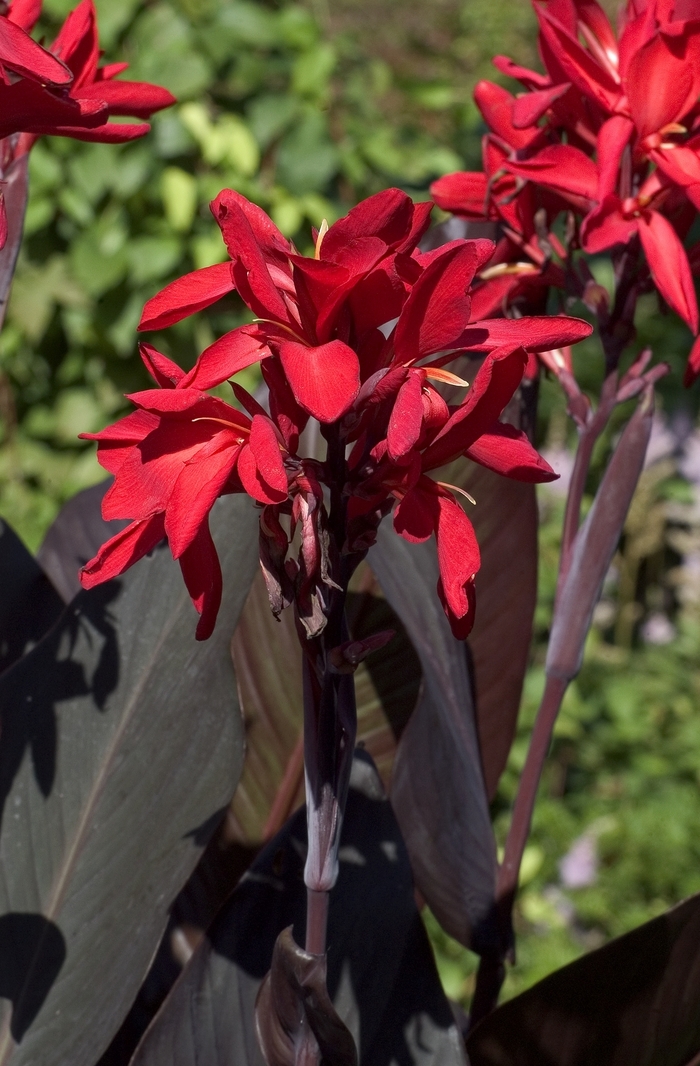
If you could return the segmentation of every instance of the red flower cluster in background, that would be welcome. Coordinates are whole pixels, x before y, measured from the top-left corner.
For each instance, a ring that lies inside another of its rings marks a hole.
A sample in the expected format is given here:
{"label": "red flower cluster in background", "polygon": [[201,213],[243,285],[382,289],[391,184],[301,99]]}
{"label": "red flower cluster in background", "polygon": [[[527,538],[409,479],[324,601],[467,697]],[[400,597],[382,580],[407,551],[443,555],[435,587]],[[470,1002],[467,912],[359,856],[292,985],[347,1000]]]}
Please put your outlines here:
{"label": "red flower cluster in background", "polygon": [[[96,13],[93,0],[83,0],[67,18],[55,41],[48,50],[33,41],[29,34],[41,14],[41,0],[14,0],[0,17],[0,165],[5,174],[12,162],[29,151],[37,136],[44,134],[60,135],[90,141],[120,143],[143,136],[150,128],[147,123],[109,123],[110,116],[129,116],[144,118],[174,103],[174,97],[166,90],[152,84],[114,80],[129,65],[124,63],[99,66],[100,55]],[[6,223],[3,204],[0,199],[0,248],[6,239]]]}
{"label": "red flower cluster in background", "polygon": [[[208,514],[218,495],[244,491],[261,506],[261,561],[275,613],[294,600],[309,637],[323,630],[328,590],[337,586],[340,556],[362,555],[373,542],[379,522],[394,506],[394,530],[414,543],[436,535],[440,573],[439,594],[455,634],[465,637],[473,622],[473,580],[480,563],[473,527],[450,488],[427,475],[462,454],[509,477],[542,482],[555,476],[524,435],[498,419],[521,380],[529,351],[546,351],[588,336],[591,327],[573,318],[487,319],[474,312],[469,285],[493,254],[493,242],[457,240],[426,254],[417,245],[429,222],[430,204],[416,204],[395,188],[364,201],[334,225],[315,234],[315,256],[303,257],[260,209],[232,190],[223,191],[211,206],[231,257],[228,263],[196,271],[172,283],[145,306],[140,329],[163,328],[207,306],[235,288],[256,317],[253,323],[232,330],[204,351],[188,374],[146,343],[141,356],[158,387],[130,396],[138,410],[92,438],[99,442],[98,459],[116,478],[104,501],[104,518],[130,518],[131,524],[106,544],[81,573],[86,588],[120,574],[166,535],[201,618],[196,635],[202,640],[212,632],[221,596],[221,573],[208,526]],[[231,386],[242,411],[207,392],[257,361],[269,390],[269,412],[236,383]],[[485,353],[484,362],[462,402],[448,404],[434,384],[461,390],[468,385],[444,367],[463,351]],[[325,461],[299,455],[300,436],[310,417],[318,419],[329,447]],[[295,558],[289,557],[293,540],[300,547]]]}
{"label": "red flower cluster in background", "polygon": [[[564,211],[570,216],[570,234],[587,253],[623,248],[646,262],[643,267],[665,302],[698,334],[698,310],[691,269],[699,260],[697,247],[687,252],[683,244],[700,206],[700,6],[697,0],[629,0],[621,15],[619,37],[596,0],[533,0],[540,27],[539,47],[546,74],[526,70],[501,55],[493,60],[499,71],[521,82],[525,92],[515,97],[496,84],[481,82],[475,99],[490,130],[483,143],[484,173],[452,174],[435,182],[432,191],[438,205],[467,218],[500,222],[504,236],[485,272],[478,300],[490,309],[553,285],[564,287],[564,275],[552,254],[566,261],[567,251],[552,231],[554,219]],[[700,372],[700,343],[695,343],[688,363],[687,384]]]}

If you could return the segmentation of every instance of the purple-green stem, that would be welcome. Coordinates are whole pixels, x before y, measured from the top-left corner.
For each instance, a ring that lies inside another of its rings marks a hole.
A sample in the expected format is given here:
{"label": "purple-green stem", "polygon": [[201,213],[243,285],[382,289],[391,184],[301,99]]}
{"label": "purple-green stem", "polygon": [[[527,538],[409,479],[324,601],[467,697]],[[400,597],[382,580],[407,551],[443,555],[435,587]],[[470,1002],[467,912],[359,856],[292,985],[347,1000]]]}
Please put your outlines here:
{"label": "purple-green stem", "polygon": [[[521,863],[530,830],[537,793],[557,717],[570,679],[548,676],[531,737],[525,764],[521,775],[496,886],[496,918],[501,937],[500,952],[481,958],[470,1013],[470,1025],[475,1025],[495,1008],[505,976],[504,958],[513,956],[511,925],[512,908],[516,897]],[[598,407],[581,429],[566,504],[562,533],[562,541],[554,613],[570,566],[574,542],[579,529],[583,497],[595,443],[605,428],[616,403],[617,382],[617,363],[604,340],[607,370]]]}
{"label": "purple-green stem", "polygon": [[319,892],[307,887],[307,916],[305,949],[309,954],[320,955],[325,954],[326,946],[326,935],[329,900],[329,892],[323,891]]}

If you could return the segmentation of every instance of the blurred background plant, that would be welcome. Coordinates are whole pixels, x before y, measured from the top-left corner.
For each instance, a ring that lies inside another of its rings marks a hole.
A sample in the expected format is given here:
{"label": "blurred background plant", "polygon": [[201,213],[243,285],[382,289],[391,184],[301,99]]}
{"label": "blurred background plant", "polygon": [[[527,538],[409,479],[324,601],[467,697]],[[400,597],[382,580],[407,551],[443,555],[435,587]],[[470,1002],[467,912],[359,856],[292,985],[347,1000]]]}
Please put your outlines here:
{"label": "blurred background plant", "polygon": [[[104,475],[76,433],[100,428],[126,407],[123,394],[146,384],[136,349],[136,326],[144,301],[175,276],[226,258],[207,204],[224,186],[234,187],[269,211],[281,229],[307,251],[311,226],[340,216],[361,197],[395,184],[421,199],[439,174],[479,166],[482,126],[470,96],[478,77],[494,77],[489,57],[502,52],[527,65],[536,63],[535,26],[529,4],[498,0],[309,0],[308,4],[220,0],[97,0],[105,52],[130,60],[130,76],[164,85],[179,98],[179,106],[154,117],[151,137],[121,148],[44,138],[32,151],[25,239],[0,346],[0,512],[34,549],[63,501]],[[700,444],[696,393],[683,393],[680,380],[691,337],[676,317],[660,313],[654,296],[640,301],[636,350],[648,343],[674,370],[661,384],[659,410],[648,462],[589,639],[584,668],[567,695],[541,788],[517,912],[519,953],[504,990],[510,996],[587,950],[659,913],[700,887],[700,716]],[[566,478],[572,462],[573,437],[558,384],[544,380],[541,388],[538,441],[563,480],[542,489],[540,593],[535,636],[518,737],[493,810],[501,838],[541,690]],[[234,297],[170,329],[154,342],[186,367],[214,337],[243,321],[243,306]],[[467,1003],[477,961],[447,937],[426,913],[447,994]],[[578,380],[595,392],[603,370],[595,337],[576,350]],[[623,410],[596,452],[589,488],[593,493],[617,429],[629,414]],[[42,30],[50,40],[72,2],[45,0]],[[598,281],[612,285],[601,259]]]}

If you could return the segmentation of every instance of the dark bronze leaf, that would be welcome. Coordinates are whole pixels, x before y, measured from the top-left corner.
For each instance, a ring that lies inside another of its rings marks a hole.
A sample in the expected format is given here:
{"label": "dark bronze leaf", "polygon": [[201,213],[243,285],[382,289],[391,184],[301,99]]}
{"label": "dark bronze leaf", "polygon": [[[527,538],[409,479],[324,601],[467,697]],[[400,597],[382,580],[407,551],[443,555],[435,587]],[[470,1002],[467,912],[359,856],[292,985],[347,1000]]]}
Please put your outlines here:
{"label": "dark bronze leaf", "polygon": [[[31,912],[44,924],[33,949],[27,939],[10,1001],[4,1000],[0,1017],[0,1063],[16,1066],[39,1062],[70,1062],[72,1066],[92,1066],[119,1027],[145,975],[166,924],[170,904],[189,875],[233,795],[243,758],[243,738],[228,643],[257,564],[257,515],[243,497],[227,497],[212,511],[212,530],[219,547],[227,593],[213,638],[201,645],[194,640],[196,616],[178,569],[166,549],[158,549],[119,579],[78,595],[39,644],[0,677],[0,916]],[[45,954],[49,948],[55,971],[50,987],[46,986]]]}
{"label": "dark bronze leaf", "polygon": [[113,480],[109,478],[77,494],[65,504],[44,538],[37,554],[38,561],[66,603],[81,591],[79,569],[93,557],[104,543],[128,524],[125,520],[104,521],[101,514],[102,499]]}
{"label": "dark bronze leaf", "polygon": [[417,886],[446,931],[462,943],[479,951],[487,950],[496,934],[492,919],[496,877],[496,852],[478,746],[471,686],[463,644],[453,637],[435,591],[439,573],[434,542],[409,544],[398,537],[385,520],[380,528],[377,542],[367,557],[391,606],[401,618],[421,660],[424,679],[418,703],[401,737],[392,775],[391,800],[408,849]]}
{"label": "dark bronze leaf", "polygon": [[468,1049],[472,1066],[638,1066],[690,1066],[700,1050],[700,895],[694,896],[673,909],[556,972],[488,1016],[469,1034]]}
{"label": "dark bronze leaf", "polygon": [[[465,1066],[463,1046],[437,975],[428,940],[415,904],[409,860],[394,816],[369,756],[360,751],[355,756],[339,854],[340,875],[330,898],[327,983],[333,1005],[355,1040],[361,1066],[385,1066],[392,1061],[407,1066]],[[279,932],[292,926],[295,940],[304,942],[306,897],[303,875],[306,846],[306,816],[302,807],[262,851],[212,925],[139,1046],[131,1066],[260,1066],[264,1062],[255,1036],[254,1003],[262,981],[269,969]]]}
{"label": "dark bronze leaf", "polygon": [[271,968],[261,985],[256,1004],[256,1030],[268,1066],[296,1066],[299,1047],[306,1044],[311,1052],[309,1063],[317,1060],[314,1052],[320,1052],[321,1066],[357,1066],[357,1053],[352,1035],[337,1013],[329,997],[326,985],[326,959],[306,952],[296,944],[290,926],[279,934],[273,952]]}
{"label": "dark bronze leaf", "polygon": [[63,601],[49,579],[28,550],[6,522],[0,520],[0,673],[19,659],[45,635],[60,615],[64,606]]}

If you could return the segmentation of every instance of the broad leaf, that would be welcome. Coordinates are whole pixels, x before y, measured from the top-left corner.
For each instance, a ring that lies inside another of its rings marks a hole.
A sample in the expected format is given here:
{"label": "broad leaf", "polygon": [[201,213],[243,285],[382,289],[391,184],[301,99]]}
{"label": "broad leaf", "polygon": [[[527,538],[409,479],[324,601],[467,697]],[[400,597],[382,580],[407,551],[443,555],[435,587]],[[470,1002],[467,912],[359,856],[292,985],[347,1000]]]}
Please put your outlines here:
{"label": "broad leaf", "polygon": [[95,555],[103,543],[126,526],[129,521],[115,520],[108,522],[101,517],[101,507],[103,496],[112,482],[111,478],[80,492],[65,504],[44,538],[37,554],[37,560],[63,598],[68,603],[81,589],[78,573],[81,567]]}
{"label": "broad leaf", "polygon": [[476,500],[476,506],[467,505],[469,516],[474,526],[481,553],[481,567],[476,578],[477,609],[474,627],[468,639],[476,701],[476,718],[486,789],[490,801],[494,797],[513,742],[530,648],[537,591],[538,517],[535,486],[503,477],[463,458],[440,474],[441,479],[466,489]]}
{"label": "broad leaf", "polygon": [[[331,896],[328,939],[328,987],[338,1012],[352,1032],[359,1049],[361,1066],[384,1066],[392,1061],[408,1066],[464,1066],[464,1050],[439,982],[427,937],[414,903],[409,861],[393,814],[370,758],[361,752],[355,757],[341,843],[339,880]],[[264,849],[215,921],[146,1034],[132,1062],[135,1066],[262,1066],[254,1031],[254,1004],[261,981],[270,967],[275,941],[282,930],[293,925],[295,940],[304,942],[305,892],[302,875],[306,848],[305,812],[302,808]]]}
{"label": "broad leaf", "polygon": [[633,1066],[690,1066],[698,1061],[700,1046],[700,895],[696,895],[673,909],[550,975],[526,992],[504,1004],[475,1028],[467,1043],[472,1066]]}
{"label": "broad leaf", "polygon": [[31,554],[6,522],[0,521],[0,672],[8,668],[42,638],[59,616],[64,605],[58,593]]}
{"label": "broad leaf", "polygon": [[0,251],[0,329],[3,324],[8,303],[12,280],[21,243],[28,190],[28,154],[25,154],[13,163],[4,175],[3,191],[8,228],[6,240],[4,246]]}
{"label": "broad leaf", "polygon": [[419,701],[402,735],[393,769],[391,798],[410,856],[416,884],[445,930],[462,943],[482,952],[489,946],[496,877],[496,852],[480,760],[471,687],[463,645],[452,634],[436,593],[438,567],[434,541],[411,545],[399,538],[385,520],[368,559],[391,606],[401,618],[422,662],[423,684]]}
{"label": "broad leaf", "polygon": [[[467,512],[474,526],[481,554],[481,566],[476,579],[477,610],[474,627],[468,639],[471,673],[476,699],[476,718],[487,794],[490,800],[494,798],[514,738],[524,679],[528,663],[537,593],[538,547],[538,514],[535,486],[501,476],[462,457],[436,474],[439,479],[467,490],[476,501],[475,505],[466,504]],[[504,412],[503,421],[522,429],[522,404],[517,393]],[[454,367],[462,377],[472,383],[481,363],[480,359],[462,358]]]}
{"label": "broad leaf", "polygon": [[169,905],[190,873],[236,787],[243,756],[243,739],[228,644],[258,560],[256,514],[245,497],[230,497],[218,503],[211,517],[224,572],[225,599],[214,636],[202,645],[194,641],[195,615],[178,569],[165,549],[158,549],[120,579],[78,595],[40,644],[0,678],[2,741],[0,745],[0,923],[13,950],[4,956],[0,1037],[0,1064],[69,1063],[73,1066],[91,1066],[114,1034],[143,980],[166,923]]}

